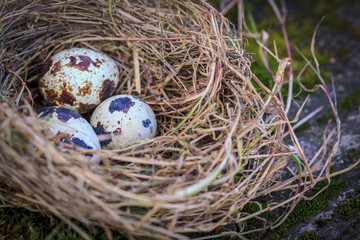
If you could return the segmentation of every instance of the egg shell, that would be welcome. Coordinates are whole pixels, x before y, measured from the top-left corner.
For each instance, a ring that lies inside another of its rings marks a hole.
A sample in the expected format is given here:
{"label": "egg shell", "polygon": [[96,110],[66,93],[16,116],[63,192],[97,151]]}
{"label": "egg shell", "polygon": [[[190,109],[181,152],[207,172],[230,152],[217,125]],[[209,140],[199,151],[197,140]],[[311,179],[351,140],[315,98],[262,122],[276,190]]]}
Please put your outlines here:
{"label": "egg shell", "polygon": [[[96,134],[90,124],[78,113],[70,109],[64,107],[56,106],[51,106],[39,110],[37,118],[48,122],[50,132],[49,137],[54,138],[58,138],[59,142],[71,144],[69,141],[83,148],[88,149],[95,149],[100,150],[101,148],[100,143]],[[91,154],[83,154],[88,157],[93,161],[98,160],[98,156]]]}
{"label": "egg shell", "polygon": [[125,147],[143,140],[155,137],[157,128],[157,124],[155,114],[149,105],[141,99],[130,95],[117,95],[107,99],[98,106],[94,111],[91,117],[90,122],[97,134],[111,134],[111,138],[102,142],[108,149],[116,149]]}
{"label": "egg shell", "polygon": [[102,53],[93,50],[82,48],[72,48],[61,51],[50,58],[43,69],[40,75],[39,85],[42,94],[47,101],[52,105],[64,106],[83,114],[93,109],[102,101],[110,97],[119,81],[119,71],[114,60]]}

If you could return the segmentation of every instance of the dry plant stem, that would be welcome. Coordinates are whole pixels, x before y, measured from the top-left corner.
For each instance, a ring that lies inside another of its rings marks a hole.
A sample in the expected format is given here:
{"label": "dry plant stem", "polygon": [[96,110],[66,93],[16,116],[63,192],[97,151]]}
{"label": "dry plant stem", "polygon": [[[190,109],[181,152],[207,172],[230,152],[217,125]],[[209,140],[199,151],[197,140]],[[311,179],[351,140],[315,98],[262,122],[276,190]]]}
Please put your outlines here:
{"label": "dry plant stem", "polygon": [[[299,127],[303,124],[307,122],[320,112],[321,112],[322,109],[323,111],[323,106],[321,106],[319,107],[304,117],[294,125],[293,126],[293,130],[297,129]],[[284,135],[284,137],[288,136],[290,133],[291,132],[286,132]],[[299,115],[300,111],[299,111],[297,115]]]}
{"label": "dry plant stem", "polygon": [[[270,67],[266,56],[264,50],[264,48],[260,46],[259,48],[259,52],[260,56],[265,68],[271,77],[274,78],[274,75]],[[263,30],[261,35],[262,37],[262,43],[265,47],[267,45],[268,37],[268,33],[264,31]]]}
{"label": "dry plant stem", "polygon": [[230,231],[229,232],[225,232],[215,235],[202,237],[198,238],[194,238],[193,240],[202,240],[218,238],[227,237],[225,236],[233,237],[235,236],[239,238],[237,239],[247,240],[247,238],[243,236],[242,235],[244,234],[240,234],[236,232]]}
{"label": "dry plant stem", "polygon": [[[269,191],[267,192],[275,191],[279,191],[293,188],[299,185],[294,185],[286,186],[296,179],[296,176],[292,177],[294,178],[289,179],[281,184],[277,184],[270,188],[265,191]],[[318,158],[319,154],[320,153],[324,151],[324,145],[325,147],[336,132],[335,128],[324,141],[322,145],[314,156],[309,165],[312,165],[314,161]],[[332,174],[331,176],[336,176],[345,172],[349,171],[356,166],[359,162],[358,162],[348,168],[343,170],[339,170],[339,171]],[[327,176],[321,177],[322,173],[327,167],[327,165],[324,165],[320,171],[320,173],[316,179],[316,183],[318,181],[322,181],[328,178]],[[319,166],[323,161],[324,160],[320,158],[317,163],[312,166],[311,169],[313,171],[317,171],[319,167]],[[299,184],[302,186],[306,186],[306,184],[311,184],[307,187],[309,188],[313,187],[312,186],[310,181],[306,181]],[[268,193],[264,192],[259,195],[266,194]],[[320,191],[323,191],[327,186],[326,187]]]}
{"label": "dry plant stem", "polygon": [[238,0],[237,4],[238,10],[238,28],[240,39],[242,39],[242,34],[243,30],[242,32],[243,22],[242,24],[244,10],[243,9],[243,0]]}
{"label": "dry plant stem", "polygon": [[[280,14],[280,11],[277,6],[274,0],[268,0],[269,3],[273,9],[278,19],[281,26],[282,32],[284,37],[288,58],[292,59],[291,48],[290,42],[288,36],[286,28],[286,18],[287,12],[286,8],[285,3],[283,0],[281,1],[282,9],[282,14]],[[289,80],[288,95],[287,102],[285,110],[286,113],[288,113],[291,106],[292,99],[293,83],[293,69],[291,63],[289,66]]]}
{"label": "dry plant stem", "polygon": [[317,31],[321,23],[321,21],[325,18],[322,18],[322,19],[318,24],[315,29],[312,39],[311,46],[311,50],[313,58],[316,64],[316,70],[315,72],[320,80],[322,84],[322,88],[327,95],[335,118],[337,131],[337,136],[335,142],[332,147],[327,161],[328,161],[328,165],[326,169],[326,173],[327,179],[330,185],[330,169],[332,156],[337,152],[337,150],[340,140],[340,131],[341,129],[340,124],[341,124],[336,107],[336,106],[331,96],[331,94],[327,87],[327,86],[320,73],[320,70],[318,62],[315,53],[315,39]]}
{"label": "dry plant stem", "polygon": [[[359,160],[349,167],[346,168],[335,172],[330,174],[329,176],[330,178],[338,176],[348,172],[355,168],[356,166],[360,164],[360,158]],[[297,186],[298,185],[290,185],[288,186],[280,188],[282,189],[278,189],[275,191],[280,191],[288,189],[291,189]],[[318,179],[318,181],[320,181],[329,180],[326,178],[328,178],[327,176],[323,176]],[[308,185],[312,183],[309,181],[305,182],[303,182],[302,185]]]}
{"label": "dry plant stem", "polygon": [[[230,2],[225,6],[224,7],[224,3],[221,3],[221,12],[223,15],[227,15],[225,14],[234,7],[238,2],[238,0],[233,0]],[[221,1],[224,2],[226,1]]]}
{"label": "dry plant stem", "polygon": [[139,95],[141,92],[141,85],[140,74],[140,70],[139,55],[137,50],[135,50],[133,51],[134,59],[134,68],[135,82],[136,90]]}
{"label": "dry plant stem", "polygon": [[251,32],[250,31],[245,21],[243,23],[246,30],[249,36],[250,37],[254,39],[255,39],[256,42],[259,46],[260,47],[266,50],[268,54],[269,54],[275,59],[279,62],[281,61],[278,56],[277,56],[270,50],[258,39],[260,37],[255,34]]}
{"label": "dry plant stem", "polygon": [[70,39],[63,42],[64,44],[69,43],[83,42],[96,41],[141,41],[167,41],[186,40],[194,40],[195,37],[193,36],[183,37],[163,38],[136,38],[116,37],[107,37],[97,36],[99,37],[94,37],[80,38]]}

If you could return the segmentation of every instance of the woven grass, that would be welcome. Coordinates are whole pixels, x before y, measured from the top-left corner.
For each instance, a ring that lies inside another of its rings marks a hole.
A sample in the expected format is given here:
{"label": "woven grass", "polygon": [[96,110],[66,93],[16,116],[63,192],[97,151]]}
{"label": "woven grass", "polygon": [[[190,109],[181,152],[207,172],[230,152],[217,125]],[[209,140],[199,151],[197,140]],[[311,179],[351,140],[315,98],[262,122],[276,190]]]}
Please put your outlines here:
{"label": "woven grass", "polygon": [[[191,232],[208,232],[220,226],[232,223],[239,223],[256,216],[267,210],[282,207],[293,207],[316,182],[313,172],[321,167],[317,176],[321,177],[331,162],[325,155],[317,155],[310,163],[303,154],[284,111],[284,103],[277,93],[282,86],[285,68],[290,63],[289,58],[279,62],[279,69],[274,79],[274,89],[267,89],[251,72],[251,63],[243,49],[243,43],[227,19],[203,1],[168,0],[164,1],[105,1],[101,0],[79,1],[7,1],[1,4],[0,141],[0,178],[4,185],[0,189],[0,199],[3,203],[54,214],[70,225],[86,239],[87,234],[71,221],[75,219],[86,225],[97,224],[104,228],[111,238],[110,228],[131,237],[148,236],[159,239],[186,239]],[[115,60],[121,72],[120,82],[115,94],[131,94],[142,98],[154,109],[158,123],[158,136],[121,150],[102,150],[95,153],[102,158],[102,165],[91,165],[83,154],[85,150],[78,148],[63,150],[61,145],[57,147],[44,134],[45,124],[37,121],[35,111],[47,105],[39,93],[38,82],[39,76],[46,60],[56,52],[70,47],[84,47],[104,52]],[[283,189],[293,189],[289,198],[251,215],[242,211],[245,205],[256,198]],[[289,161],[298,161],[298,167],[287,179],[283,173]],[[283,141],[284,136],[288,131],[296,150],[291,150]],[[245,233],[241,230],[229,233],[241,237]],[[295,155],[302,157],[301,163]],[[282,222],[283,216],[276,223]],[[288,160],[292,155],[294,160]]]}

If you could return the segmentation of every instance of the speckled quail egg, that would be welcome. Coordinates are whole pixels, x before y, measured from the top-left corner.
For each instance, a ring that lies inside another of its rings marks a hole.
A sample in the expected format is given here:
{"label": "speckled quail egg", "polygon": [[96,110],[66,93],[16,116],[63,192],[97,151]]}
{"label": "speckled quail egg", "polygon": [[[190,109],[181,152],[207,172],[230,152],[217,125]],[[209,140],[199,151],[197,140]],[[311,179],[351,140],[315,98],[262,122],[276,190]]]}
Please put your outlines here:
{"label": "speckled quail egg", "polygon": [[141,99],[130,95],[117,95],[107,99],[100,104],[98,106],[94,111],[91,117],[90,122],[97,134],[102,135],[110,134],[111,138],[101,142],[109,149],[123,148],[139,141],[155,137],[157,128],[157,124],[155,114],[149,105]]}
{"label": "speckled quail egg", "polygon": [[[60,142],[70,144],[72,143],[86,149],[91,149],[100,150],[101,148],[99,140],[94,130],[88,122],[78,113],[70,109],[64,107],[58,106],[52,106],[41,109],[38,112],[37,118],[43,121],[47,121],[49,126],[49,138],[60,141]],[[98,156],[91,154],[83,154],[88,157],[92,160],[97,160]]]}
{"label": "speckled quail egg", "polygon": [[60,52],[51,57],[40,74],[39,86],[42,94],[47,101],[52,105],[64,106],[83,114],[93,109],[102,101],[109,97],[113,92],[119,80],[119,71],[115,63],[111,58],[104,54],[93,50],[82,48],[71,48]]}

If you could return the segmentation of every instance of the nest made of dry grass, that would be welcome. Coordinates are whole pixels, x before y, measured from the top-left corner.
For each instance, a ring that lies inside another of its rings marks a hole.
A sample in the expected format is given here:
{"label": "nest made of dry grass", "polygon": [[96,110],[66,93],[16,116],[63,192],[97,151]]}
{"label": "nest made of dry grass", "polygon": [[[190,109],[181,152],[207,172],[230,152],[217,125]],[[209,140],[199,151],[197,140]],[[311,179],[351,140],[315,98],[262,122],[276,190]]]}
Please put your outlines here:
{"label": "nest made of dry grass", "polygon": [[[250,215],[241,211],[247,203],[257,197],[290,185],[299,178],[301,171],[311,175],[312,169],[304,165],[289,179],[282,181],[280,177],[291,151],[284,143],[285,124],[289,123],[284,112],[282,101],[253,76],[250,69],[251,63],[244,52],[242,40],[237,37],[230,23],[218,12],[203,1],[182,1],[178,0],[156,1],[50,1],[7,1],[1,4],[1,57],[0,88],[1,92],[0,113],[0,177],[5,185],[0,190],[0,199],[4,203],[55,214],[74,228],[86,239],[86,234],[70,221],[75,218],[84,224],[97,223],[105,229],[116,230],[128,236],[149,236],[160,239],[174,238],[187,239],[187,233],[211,230],[221,225],[241,222],[256,215]],[[153,109],[157,118],[159,129],[157,137],[140,143],[144,148],[129,147],[128,149],[96,152],[102,159],[102,165],[91,166],[82,154],[85,150],[77,149],[64,151],[45,138],[43,124],[37,121],[35,111],[46,105],[39,94],[38,77],[45,62],[53,54],[63,49],[77,46],[89,48],[104,52],[115,60],[121,72],[120,82],[115,94],[131,94],[143,98]],[[301,196],[294,195],[293,202]]]}

